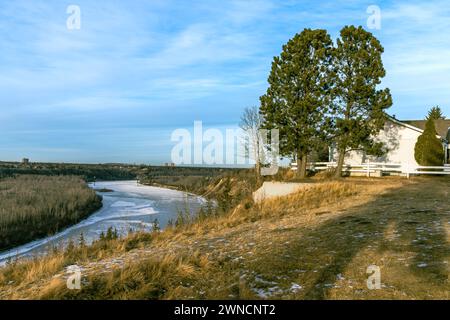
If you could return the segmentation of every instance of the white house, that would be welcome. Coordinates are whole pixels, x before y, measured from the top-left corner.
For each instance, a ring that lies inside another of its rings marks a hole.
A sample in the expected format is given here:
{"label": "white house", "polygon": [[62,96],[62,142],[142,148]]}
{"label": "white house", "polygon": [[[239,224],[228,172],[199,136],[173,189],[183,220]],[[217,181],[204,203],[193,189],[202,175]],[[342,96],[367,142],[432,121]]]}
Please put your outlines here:
{"label": "white house", "polygon": [[[417,139],[424,131],[426,120],[413,120],[401,121],[389,116],[383,128],[379,133],[375,139],[382,142],[388,150],[386,154],[380,157],[370,156],[361,151],[351,151],[346,155],[345,164],[352,165],[359,165],[368,161],[372,162],[391,163],[399,164],[403,167],[411,167],[418,166],[414,156],[414,150]],[[438,136],[442,141],[445,152],[445,158],[442,163],[449,163],[450,157],[450,147],[448,140],[450,137],[450,120],[435,120],[436,129]],[[337,161],[337,151],[333,150],[330,155],[331,161]]]}

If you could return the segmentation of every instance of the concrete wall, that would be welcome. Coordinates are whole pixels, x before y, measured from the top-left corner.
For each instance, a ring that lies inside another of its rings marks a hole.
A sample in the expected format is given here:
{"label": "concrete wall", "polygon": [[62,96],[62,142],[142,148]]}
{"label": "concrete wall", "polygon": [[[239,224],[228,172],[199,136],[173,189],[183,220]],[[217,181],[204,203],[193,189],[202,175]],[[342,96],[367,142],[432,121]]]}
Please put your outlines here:
{"label": "concrete wall", "polygon": [[311,185],[310,183],[294,183],[272,182],[264,182],[263,184],[257,191],[253,192],[253,198],[255,202],[260,202],[264,200],[277,197],[284,196],[294,193]]}

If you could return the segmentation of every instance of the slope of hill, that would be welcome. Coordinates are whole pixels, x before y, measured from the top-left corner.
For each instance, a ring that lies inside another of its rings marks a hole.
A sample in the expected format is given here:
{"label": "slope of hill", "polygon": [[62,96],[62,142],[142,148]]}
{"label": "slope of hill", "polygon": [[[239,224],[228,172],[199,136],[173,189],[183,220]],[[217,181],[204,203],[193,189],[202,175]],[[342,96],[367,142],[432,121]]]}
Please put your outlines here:
{"label": "slope of hill", "polygon": [[[227,298],[337,299],[449,299],[450,219],[449,180],[444,178],[390,179],[352,179],[336,182],[320,182],[315,186],[292,195],[252,205],[246,200],[226,214],[208,217],[192,223],[152,234],[134,234],[125,239],[98,242],[91,248],[80,248],[68,253],[57,253],[44,259],[10,265],[0,271],[0,298],[99,299],[194,299]],[[82,269],[82,290],[68,290],[66,286],[67,267],[77,263]],[[367,267],[377,265],[381,271],[381,289],[371,291],[367,285]]]}

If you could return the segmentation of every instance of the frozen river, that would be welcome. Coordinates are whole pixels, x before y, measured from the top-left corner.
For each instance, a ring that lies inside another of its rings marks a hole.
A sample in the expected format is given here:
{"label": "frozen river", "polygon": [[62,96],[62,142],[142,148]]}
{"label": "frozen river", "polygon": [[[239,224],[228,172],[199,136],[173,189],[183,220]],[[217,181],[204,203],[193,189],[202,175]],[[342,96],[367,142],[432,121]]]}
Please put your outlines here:
{"label": "frozen river", "polygon": [[204,203],[204,199],[200,197],[183,192],[169,189],[141,185],[134,181],[111,181],[109,182],[99,182],[89,185],[97,190],[102,189],[109,189],[113,192],[97,192],[103,196],[103,207],[81,222],[55,235],[26,244],[0,253],[0,264],[4,264],[10,258],[43,254],[54,246],[65,245],[71,239],[77,242],[82,232],[87,244],[99,238],[101,232],[106,232],[109,227],[116,228],[120,235],[128,233],[130,229],[135,230],[151,230],[152,221],[158,219],[161,229],[165,227],[170,219],[175,221],[179,210],[189,209],[194,214]]}

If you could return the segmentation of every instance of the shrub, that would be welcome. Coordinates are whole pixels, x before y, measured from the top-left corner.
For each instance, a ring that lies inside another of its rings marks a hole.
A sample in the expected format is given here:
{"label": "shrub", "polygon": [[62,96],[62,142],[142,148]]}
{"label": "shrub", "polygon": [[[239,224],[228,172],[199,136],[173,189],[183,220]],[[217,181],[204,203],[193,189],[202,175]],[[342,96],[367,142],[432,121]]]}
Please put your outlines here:
{"label": "shrub", "polygon": [[440,140],[436,136],[436,131],[433,118],[429,118],[426,123],[425,131],[418,137],[415,147],[415,158],[418,164],[422,166],[442,166],[444,159],[444,152],[442,144]]}

